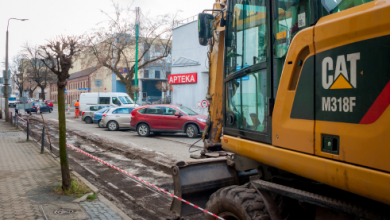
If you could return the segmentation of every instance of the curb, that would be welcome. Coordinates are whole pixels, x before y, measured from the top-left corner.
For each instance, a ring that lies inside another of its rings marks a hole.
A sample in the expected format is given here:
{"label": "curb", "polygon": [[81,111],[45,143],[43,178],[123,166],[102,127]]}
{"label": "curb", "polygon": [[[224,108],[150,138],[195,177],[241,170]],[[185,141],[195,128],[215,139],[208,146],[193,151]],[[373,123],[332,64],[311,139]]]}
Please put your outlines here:
{"label": "curb", "polygon": [[[111,210],[117,214],[124,220],[134,220],[128,216],[121,210],[110,201],[102,195],[100,194],[98,188],[91,183],[75,171],[73,171],[69,166],[69,169],[73,175],[81,181],[85,183],[97,196],[100,201],[108,206]],[[54,158],[50,151],[45,147],[45,152],[47,152],[51,155],[50,156],[49,158],[53,160],[55,162],[60,163],[60,159],[58,158]],[[30,139],[34,141],[34,142],[38,144],[38,149],[40,144],[40,143],[30,136]],[[26,134],[24,130],[22,129],[20,129],[22,132]]]}

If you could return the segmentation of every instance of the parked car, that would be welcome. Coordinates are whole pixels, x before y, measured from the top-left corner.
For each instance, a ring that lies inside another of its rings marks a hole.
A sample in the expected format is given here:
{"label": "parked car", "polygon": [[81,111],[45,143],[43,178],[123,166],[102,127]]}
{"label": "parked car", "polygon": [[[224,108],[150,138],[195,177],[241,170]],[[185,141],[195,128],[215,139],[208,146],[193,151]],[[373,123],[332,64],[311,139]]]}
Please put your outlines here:
{"label": "parked car", "polygon": [[151,106],[145,106],[134,109],[131,114],[132,118],[130,124],[130,129],[137,131],[139,136],[149,136],[151,131],[156,134],[161,133],[177,133],[182,132],[186,133],[188,137],[193,138],[197,137],[201,133],[202,133],[206,125],[207,119],[207,115],[201,115],[188,108],[184,106],[178,105],[155,105]]}
{"label": "parked car", "polygon": [[15,95],[10,95],[10,97],[8,99],[8,106],[11,107],[15,107],[17,103],[17,99]]}
{"label": "parked car", "polygon": [[43,102],[51,108],[52,111],[53,109],[53,102],[50,100],[45,100],[45,102]]}
{"label": "parked car", "polygon": [[135,109],[133,108],[124,107],[120,107],[118,108],[112,108],[108,111],[102,115],[102,121],[103,127],[107,127],[109,131],[115,131],[121,128],[130,128],[131,112]]}
{"label": "parked car", "polygon": [[99,110],[95,112],[94,111],[93,118],[93,122],[94,124],[98,124],[99,128],[104,128],[103,125],[102,115],[107,112],[110,108],[104,108],[100,110]]}
{"label": "parked car", "polygon": [[133,100],[125,93],[103,93],[97,94],[99,93],[83,93],[80,95],[80,99],[79,101],[80,105],[80,109],[84,109],[85,108],[89,105],[112,105],[116,107],[124,107],[133,108],[138,106],[139,105],[135,105]]}
{"label": "parked car", "polygon": [[32,108],[30,109],[25,109],[26,112],[30,114],[30,113],[35,112],[37,112],[38,104],[39,106],[40,112],[47,112],[51,113],[51,108],[44,103],[42,102],[33,102],[32,104]]}
{"label": "parked car", "polygon": [[83,121],[88,124],[94,123],[93,122],[93,116],[95,112],[104,108],[110,107],[110,105],[91,105],[87,107],[82,111],[82,121]]}

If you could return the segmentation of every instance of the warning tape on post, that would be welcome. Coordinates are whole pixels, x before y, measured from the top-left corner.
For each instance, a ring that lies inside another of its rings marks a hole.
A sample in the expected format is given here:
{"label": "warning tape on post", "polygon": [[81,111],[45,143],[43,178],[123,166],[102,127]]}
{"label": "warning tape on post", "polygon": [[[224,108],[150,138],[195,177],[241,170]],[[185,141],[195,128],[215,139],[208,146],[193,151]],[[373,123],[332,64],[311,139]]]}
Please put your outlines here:
{"label": "warning tape on post", "polygon": [[137,180],[162,192],[168,195],[185,203],[210,215],[221,220],[225,220],[223,218],[216,215],[200,207],[181,198],[158,187],[131,174],[117,167],[98,158],[94,156],[83,151],[82,150],[67,143],[66,145],[71,148],[94,159],[104,164],[121,172]]}
{"label": "warning tape on post", "polygon": [[22,118],[18,116],[16,116],[24,122],[24,126],[27,122],[28,123],[27,121]]}

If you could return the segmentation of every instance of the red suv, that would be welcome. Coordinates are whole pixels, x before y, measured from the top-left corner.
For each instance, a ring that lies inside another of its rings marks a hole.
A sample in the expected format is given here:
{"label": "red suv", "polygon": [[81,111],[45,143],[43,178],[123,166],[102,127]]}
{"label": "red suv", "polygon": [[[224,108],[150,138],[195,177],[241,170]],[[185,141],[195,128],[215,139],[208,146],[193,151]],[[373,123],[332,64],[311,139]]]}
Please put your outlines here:
{"label": "red suv", "polygon": [[207,117],[206,115],[200,115],[188,108],[180,105],[151,105],[149,106],[145,106],[134,109],[131,113],[132,119],[131,117],[130,126],[132,130],[136,130],[140,136],[149,136],[151,131],[155,134],[162,133],[175,133],[182,132],[186,133],[188,137],[193,138],[197,137],[199,133],[202,133],[206,125]]}
{"label": "red suv", "polygon": [[53,104],[51,100],[45,100],[45,102],[44,103],[51,108],[52,111],[53,109]]}

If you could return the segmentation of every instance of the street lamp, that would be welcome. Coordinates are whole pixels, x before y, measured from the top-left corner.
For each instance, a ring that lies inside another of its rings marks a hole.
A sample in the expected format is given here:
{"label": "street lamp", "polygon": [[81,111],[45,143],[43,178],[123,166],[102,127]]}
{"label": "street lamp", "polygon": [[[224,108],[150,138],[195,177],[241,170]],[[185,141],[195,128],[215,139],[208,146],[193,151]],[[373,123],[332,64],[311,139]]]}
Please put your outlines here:
{"label": "street lamp", "polygon": [[5,120],[8,121],[9,121],[9,116],[8,99],[8,63],[8,35],[9,21],[13,19],[14,20],[16,20],[25,21],[29,19],[23,19],[11,18],[9,19],[8,20],[6,35],[6,69],[4,78],[4,82],[5,90],[4,88],[5,102]]}

